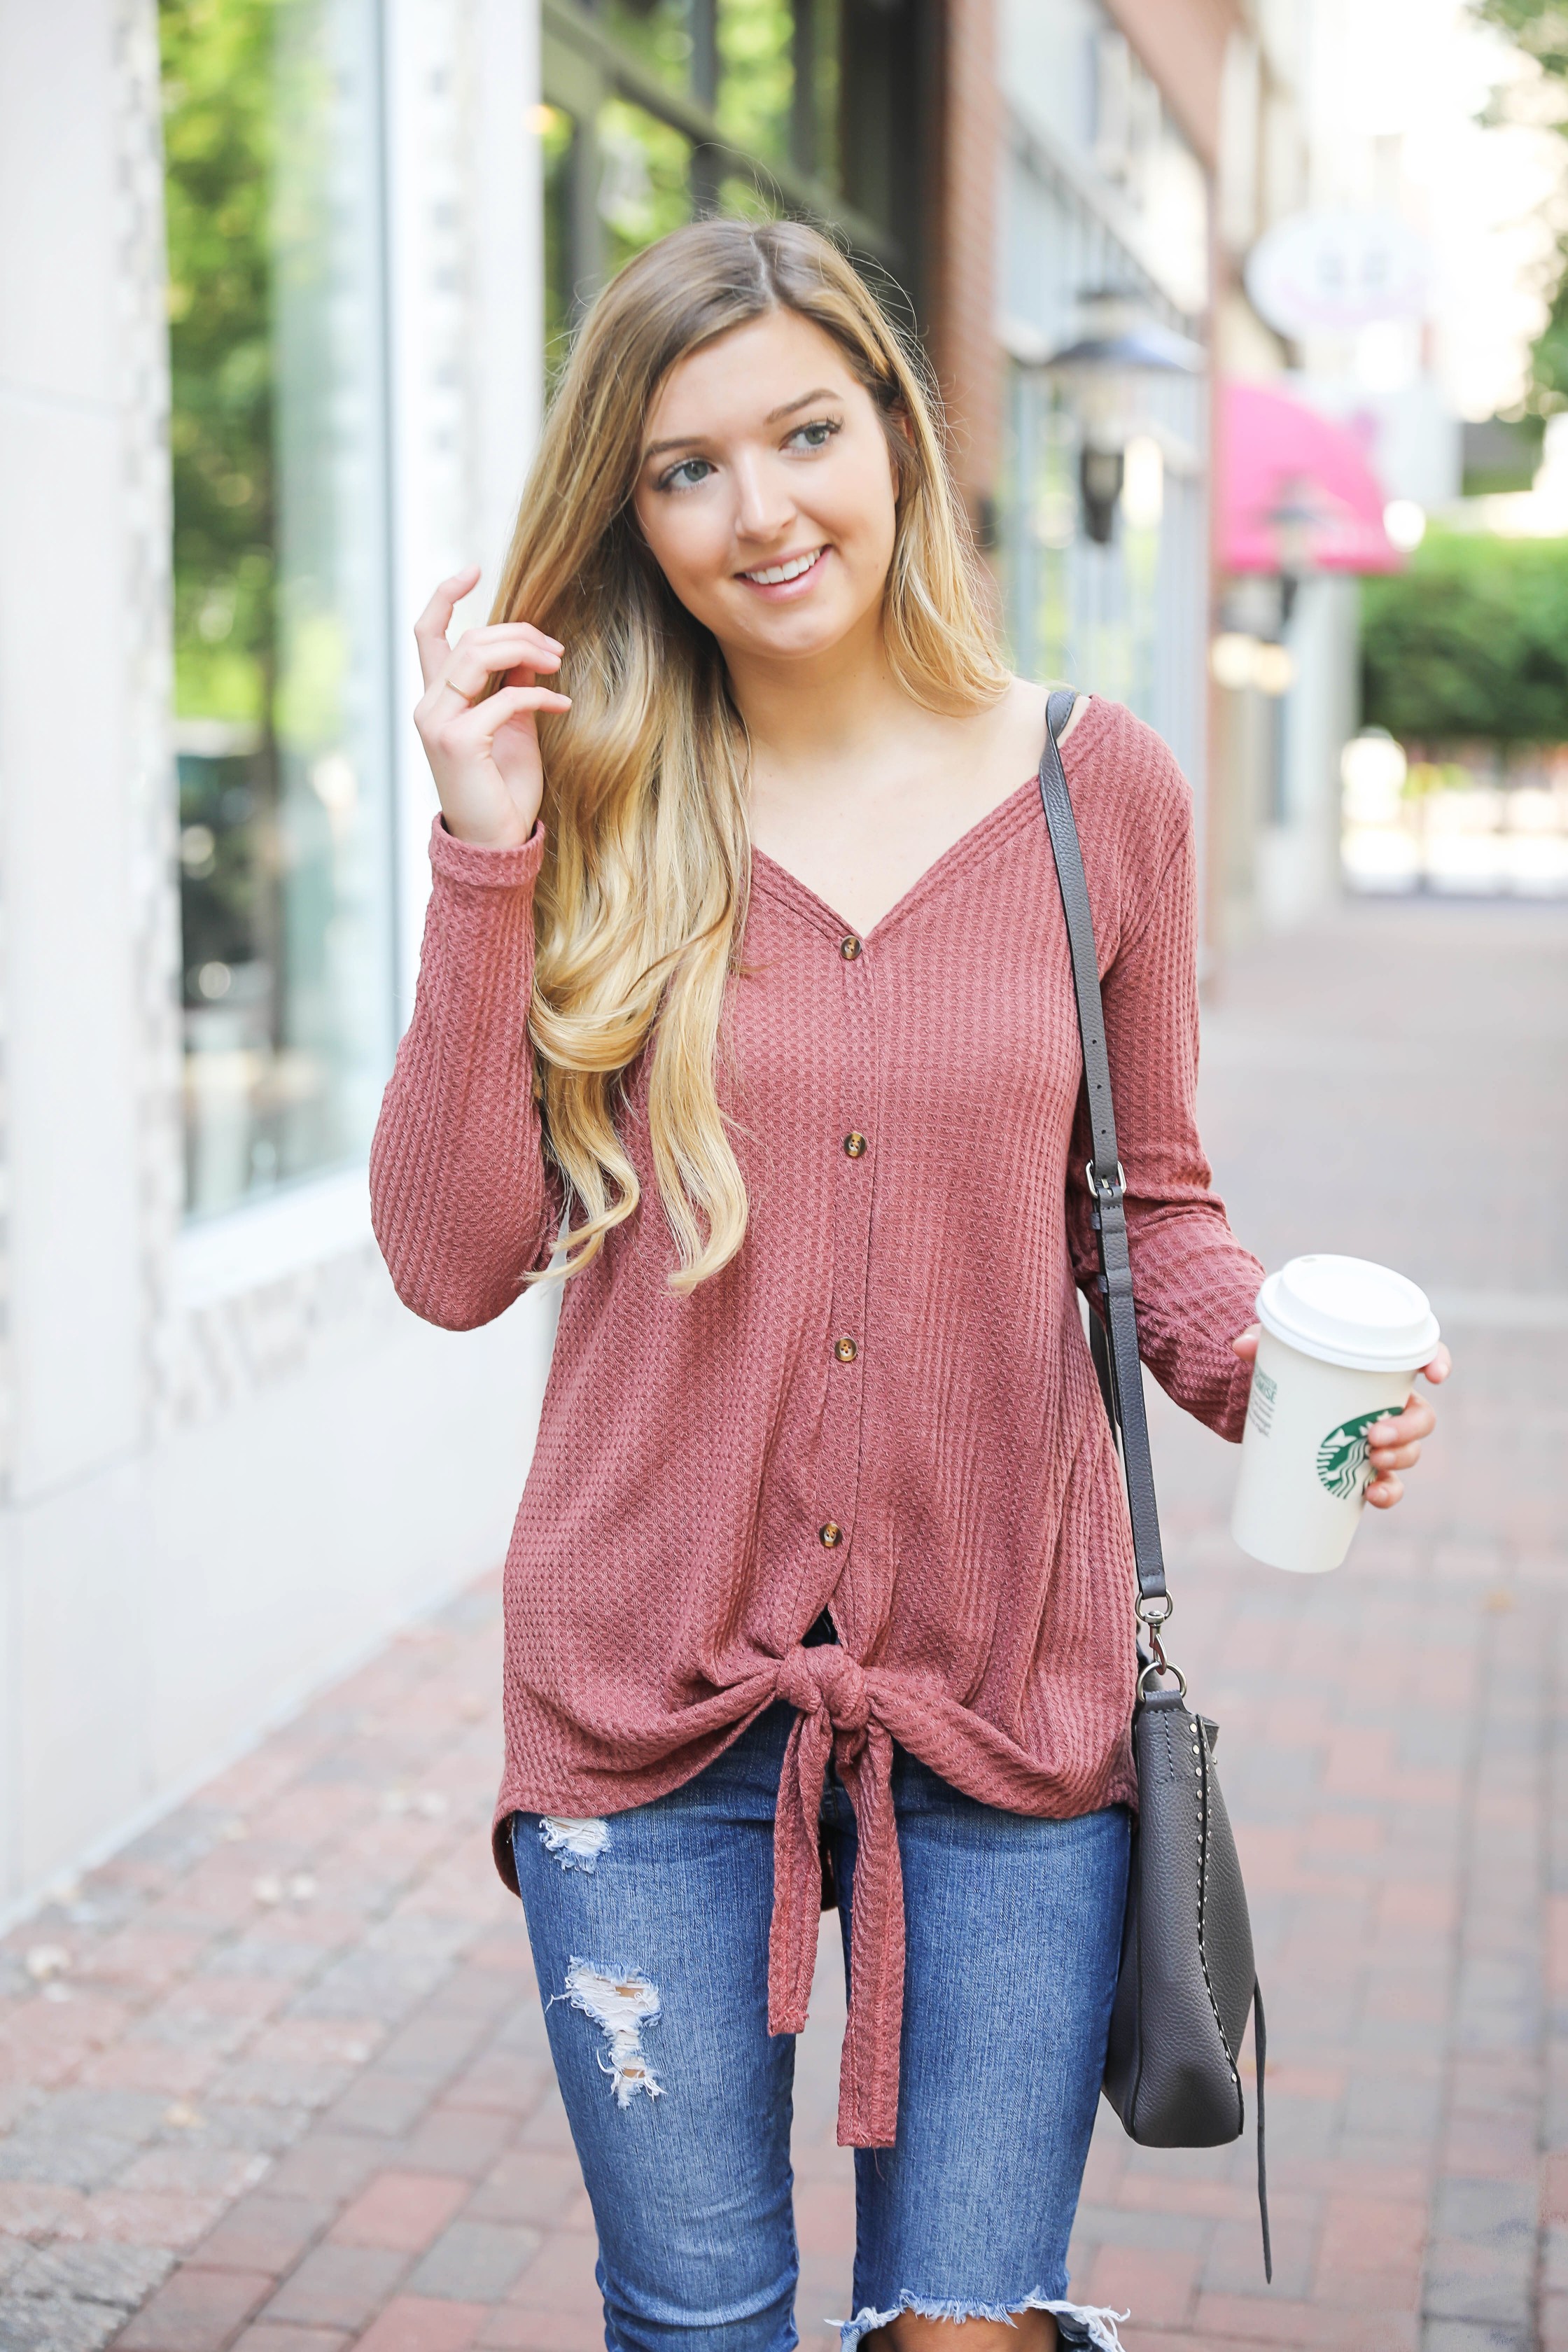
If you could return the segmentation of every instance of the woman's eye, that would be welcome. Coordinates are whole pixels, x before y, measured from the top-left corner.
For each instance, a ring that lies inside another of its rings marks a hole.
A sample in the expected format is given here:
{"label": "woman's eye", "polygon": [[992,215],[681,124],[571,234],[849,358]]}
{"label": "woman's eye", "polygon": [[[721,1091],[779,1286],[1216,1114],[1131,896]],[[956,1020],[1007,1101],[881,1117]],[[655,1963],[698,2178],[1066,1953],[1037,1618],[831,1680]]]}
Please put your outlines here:
{"label": "woman's eye", "polygon": [[663,489],[694,488],[713,470],[710,461],[699,457],[679,462],[661,478],[659,486]]}
{"label": "woman's eye", "polygon": [[818,420],[797,428],[790,437],[792,444],[811,450],[821,449],[841,427],[835,420]]}

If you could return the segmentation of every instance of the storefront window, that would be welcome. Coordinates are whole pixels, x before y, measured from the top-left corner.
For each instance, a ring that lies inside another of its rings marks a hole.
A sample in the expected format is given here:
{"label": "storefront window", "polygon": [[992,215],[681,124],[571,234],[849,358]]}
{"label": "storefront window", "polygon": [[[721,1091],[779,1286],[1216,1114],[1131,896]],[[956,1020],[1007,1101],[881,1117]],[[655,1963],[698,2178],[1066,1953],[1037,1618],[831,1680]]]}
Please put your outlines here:
{"label": "storefront window", "polygon": [[694,89],[693,0],[611,0],[604,19],[607,32],[637,61],[647,66],[675,91],[689,95]]}
{"label": "storefront window", "polygon": [[385,390],[376,0],[161,0],[169,257],[187,1209],[217,1212],[293,1180],[353,1163],[366,1149],[392,1049]]}
{"label": "storefront window", "polygon": [[788,158],[795,85],[795,10],[787,0],[719,0],[717,17],[718,88],[715,112],[726,139],[773,163]]}
{"label": "storefront window", "polygon": [[932,96],[921,80],[930,0],[551,0],[542,18],[544,102],[538,114],[544,157],[547,373],[556,374],[574,321],[598,285],[636,252],[684,220],[718,212],[751,220],[797,215],[838,227],[855,249],[885,267],[918,301],[920,223],[923,206],[922,141]]}
{"label": "storefront window", "polygon": [[692,217],[691,142],[679,131],[644,109],[620,99],[610,99],[599,109],[596,129],[601,167],[598,211],[607,235],[607,265],[612,273],[635,253]]}

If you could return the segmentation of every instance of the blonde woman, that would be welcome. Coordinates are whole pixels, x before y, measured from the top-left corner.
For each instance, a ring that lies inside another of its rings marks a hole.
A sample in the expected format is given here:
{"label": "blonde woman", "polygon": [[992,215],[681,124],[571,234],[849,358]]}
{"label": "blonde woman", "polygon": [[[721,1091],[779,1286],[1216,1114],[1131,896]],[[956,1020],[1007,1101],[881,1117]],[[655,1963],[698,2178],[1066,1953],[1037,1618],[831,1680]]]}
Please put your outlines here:
{"label": "blonde woman", "polygon": [[[385,1100],[372,1171],[381,1246],[407,1304],[449,1328],[483,1324],[553,1266],[563,1295],[551,1382],[506,1572],[505,1774],[495,1821],[497,1863],[522,1895],[558,2076],[595,2210],[610,2352],[774,2352],[795,2342],[789,2106],[826,1876],[837,1889],[850,1976],[839,2137],[857,2147],[858,2257],[843,2352],[1041,2352],[1052,2343],[1116,2347],[1117,2315],[1069,2300],[1065,2259],[1101,2075],[1128,1864],[1134,1646],[1130,1549],[1111,1443],[1076,1307],[1092,1266],[1068,948],[1037,791],[1046,694],[1005,671],[983,608],[924,382],[864,283],[815,232],[714,221],[681,230],[627,265],[585,320],[547,423],[490,625],[447,641],[469,571],[439,588],[417,627],[426,689],[416,716],[442,801],[417,1007]],[[1079,704],[1064,748],[1100,939],[1147,1360],[1172,1395],[1227,1437],[1240,1434],[1258,1267],[1230,1235],[1194,1129],[1193,853],[1188,793],[1163,744],[1122,709]],[[1433,1417],[1419,1404],[1376,1432],[1374,1503],[1391,1503]]]}

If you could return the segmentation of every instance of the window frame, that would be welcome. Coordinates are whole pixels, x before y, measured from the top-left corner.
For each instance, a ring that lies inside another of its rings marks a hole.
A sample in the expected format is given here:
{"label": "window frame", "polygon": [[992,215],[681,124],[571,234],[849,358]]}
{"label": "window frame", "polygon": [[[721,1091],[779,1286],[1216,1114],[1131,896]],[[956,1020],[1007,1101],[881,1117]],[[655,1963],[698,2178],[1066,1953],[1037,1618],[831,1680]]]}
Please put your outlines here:
{"label": "window frame", "polygon": [[[389,15],[396,0],[358,0],[365,55],[363,145],[368,163],[363,293],[376,352],[366,379],[374,386],[369,424],[372,486],[367,501],[384,592],[369,608],[376,645],[375,682],[368,719],[383,779],[381,801],[366,852],[367,869],[379,873],[370,993],[382,1004],[382,1084],[389,1075],[401,1031],[400,910],[401,815],[396,758],[400,677],[395,612],[395,554],[398,535],[392,252],[394,201],[391,163],[393,96],[388,71]],[[206,1209],[192,1207],[184,1171],[189,1143],[184,1102],[180,1113],[181,1207],[174,1239],[174,1291],[183,1305],[206,1305],[283,1277],[371,1240],[367,1183],[369,1144]],[[170,758],[170,791],[177,819],[180,789],[176,761]],[[184,965],[183,913],[175,907],[181,935],[181,1003]],[[177,740],[182,726],[170,705],[171,739]],[[188,1048],[181,1041],[182,1096]]]}
{"label": "window frame", "polygon": [[[698,38],[693,77],[698,96],[673,89],[617,39],[582,0],[541,0],[542,94],[571,117],[576,128],[566,161],[569,266],[574,316],[578,316],[606,277],[604,228],[597,207],[601,159],[595,127],[601,105],[611,98],[623,98],[690,141],[694,217],[714,210],[718,189],[726,176],[747,180],[768,205],[817,221],[847,238],[855,254],[885,268],[916,302],[921,256],[918,221],[907,222],[904,232],[881,225],[837,193],[809,166],[814,127],[797,91],[789,123],[790,160],[771,162],[727,139],[714,111],[717,0],[693,0]],[[922,58],[916,63],[916,106],[927,114]],[[921,0],[910,0],[911,12],[922,32],[928,12]]]}

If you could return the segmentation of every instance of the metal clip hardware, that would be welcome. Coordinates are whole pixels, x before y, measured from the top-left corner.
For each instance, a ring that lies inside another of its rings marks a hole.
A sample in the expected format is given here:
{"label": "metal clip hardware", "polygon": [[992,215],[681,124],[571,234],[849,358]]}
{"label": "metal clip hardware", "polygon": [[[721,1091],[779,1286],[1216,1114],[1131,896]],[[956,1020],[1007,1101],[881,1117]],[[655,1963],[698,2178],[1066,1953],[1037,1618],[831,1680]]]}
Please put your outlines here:
{"label": "metal clip hardware", "polygon": [[1142,1696],[1149,1696],[1152,1683],[1165,1675],[1173,1677],[1177,1685],[1180,1696],[1184,1702],[1187,1687],[1184,1676],[1166,1657],[1160,1635],[1173,1612],[1173,1601],[1169,1593],[1153,1598],[1163,1599],[1165,1604],[1157,1615],[1151,1612],[1148,1601],[1141,1594],[1135,1604],[1135,1614],[1146,1635],[1152,1662],[1139,1675],[1139,1687]]}
{"label": "metal clip hardware", "polygon": [[1085,1163],[1084,1172],[1086,1184],[1092,1197],[1098,1201],[1105,1199],[1121,1200],[1124,1195],[1126,1188],[1125,1171],[1122,1164],[1118,1160],[1113,1181],[1101,1179],[1094,1162],[1091,1159]]}

